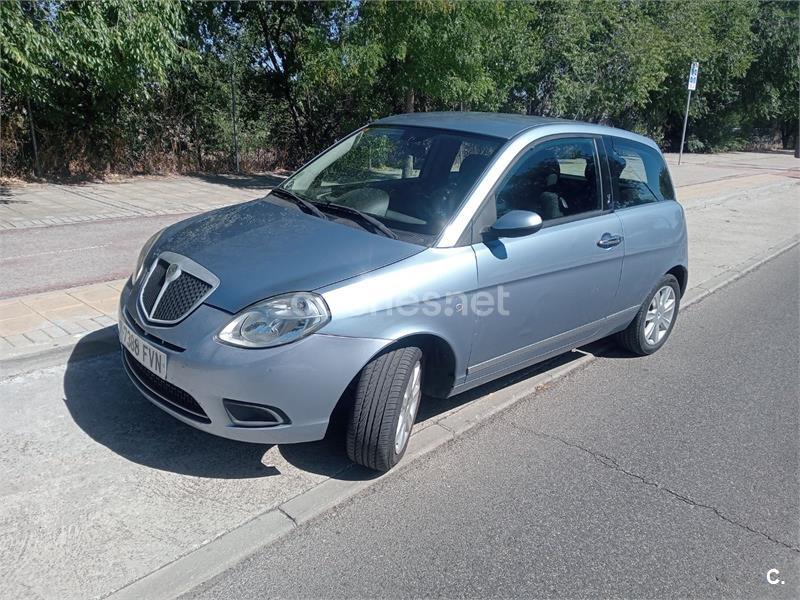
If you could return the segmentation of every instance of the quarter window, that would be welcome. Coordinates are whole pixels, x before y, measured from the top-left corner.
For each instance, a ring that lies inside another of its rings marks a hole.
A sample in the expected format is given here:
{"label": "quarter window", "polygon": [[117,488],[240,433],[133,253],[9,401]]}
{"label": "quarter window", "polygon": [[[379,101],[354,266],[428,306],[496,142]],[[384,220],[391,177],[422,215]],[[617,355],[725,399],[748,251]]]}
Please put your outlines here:
{"label": "quarter window", "polygon": [[669,173],[662,157],[655,149],[632,141],[613,137],[609,154],[609,163],[612,185],[615,195],[617,208],[626,208],[666,200],[675,200],[674,192]]}
{"label": "quarter window", "polygon": [[597,157],[594,140],[590,138],[570,138],[551,140],[538,144],[524,155],[508,173],[495,196],[498,217],[512,210],[526,210],[538,213],[544,221],[552,220],[600,210],[600,186]]}

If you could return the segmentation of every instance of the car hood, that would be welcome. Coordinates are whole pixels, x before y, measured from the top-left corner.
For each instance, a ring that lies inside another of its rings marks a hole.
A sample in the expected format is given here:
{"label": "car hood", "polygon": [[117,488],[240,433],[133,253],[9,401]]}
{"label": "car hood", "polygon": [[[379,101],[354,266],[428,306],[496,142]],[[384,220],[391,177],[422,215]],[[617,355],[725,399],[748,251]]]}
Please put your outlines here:
{"label": "car hood", "polygon": [[220,279],[220,285],[205,302],[228,312],[235,313],[256,302],[278,294],[296,291],[309,291],[338,282],[401,260],[422,251],[424,247],[393,239],[303,213],[295,207],[270,198],[255,200],[205,213],[175,224],[165,230],[151,252],[155,255],[163,251],[171,251],[188,257],[212,272]]}

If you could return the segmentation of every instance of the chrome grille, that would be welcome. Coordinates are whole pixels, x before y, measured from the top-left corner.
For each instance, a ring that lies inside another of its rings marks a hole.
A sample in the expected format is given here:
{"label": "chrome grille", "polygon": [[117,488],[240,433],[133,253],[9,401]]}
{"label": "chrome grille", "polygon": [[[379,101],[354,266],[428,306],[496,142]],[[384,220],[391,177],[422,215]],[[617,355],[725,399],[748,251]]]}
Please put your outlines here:
{"label": "chrome grille", "polygon": [[142,303],[146,310],[147,314],[150,314],[161,290],[163,286],[168,265],[164,260],[157,260],[155,266],[150,274],[142,291]]}
{"label": "chrome grille", "polygon": [[219,284],[218,278],[201,266],[185,257],[171,252],[163,252],[149,269],[142,284],[139,296],[141,311],[148,321],[158,324],[171,325],[181,321],[202,303]]}
{"label": "chrome grille", "polygon": [[211,285],[183,271],[179,277],[170,283],[165,290],[160,301],[152,314],[154,320],[165,321],[171,321],[182,318],[210,289]]}

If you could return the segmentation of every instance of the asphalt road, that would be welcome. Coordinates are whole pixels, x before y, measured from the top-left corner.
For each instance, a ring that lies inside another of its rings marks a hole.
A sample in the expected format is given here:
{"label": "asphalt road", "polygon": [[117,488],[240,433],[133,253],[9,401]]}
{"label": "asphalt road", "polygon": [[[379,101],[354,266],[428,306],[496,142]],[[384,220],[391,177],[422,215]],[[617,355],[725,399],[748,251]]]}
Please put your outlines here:
{"label": "asphalt road", "polygon": [[[798,264],[800,254],[795,248],[682,314],[670,343],[652,358],[631,358],[613,352],[524,401],[498,417],[285,538],[190,593],[191,598],[517,597],[796,598],[800,596],[800,485],[798,481]],[[779,569],[778,584],[767,583],[768,570]]]}
{"label": "asphalt road", "polygon": [[180,220],[187,218],[188,214],[102,220],[88,223],[23,229],[0,232],[0,244],[2,251],[0,258],[0,270],[5,275],[0,298],[6,298],[56,289],[61,289],[127,277],[132,271],[140,249],[146,240],[158,230]]}

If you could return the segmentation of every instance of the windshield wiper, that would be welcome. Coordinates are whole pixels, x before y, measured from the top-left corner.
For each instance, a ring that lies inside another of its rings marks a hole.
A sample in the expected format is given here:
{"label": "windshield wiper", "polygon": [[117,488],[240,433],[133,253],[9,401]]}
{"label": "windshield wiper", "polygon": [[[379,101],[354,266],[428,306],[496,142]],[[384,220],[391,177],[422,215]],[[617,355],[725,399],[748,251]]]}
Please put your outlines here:
{"label": "windshield wiper", "polygon": [[290,191],[280,187],[272,188],[271,193],[291,201],[297,205],[302,211],[326,220],[328,218],[311,202]]}
{"label": "windshield wiper", "polygon": [[393,239],[397,239],[397,235],[377,219],[370,215],[352,207],[331,202],[319,203],[320,208],[332,212],[337,212],[353,220],[359,221],[362,225],[366,224],[368,228],[375,232],[379,232]]}

